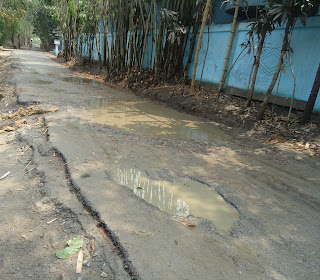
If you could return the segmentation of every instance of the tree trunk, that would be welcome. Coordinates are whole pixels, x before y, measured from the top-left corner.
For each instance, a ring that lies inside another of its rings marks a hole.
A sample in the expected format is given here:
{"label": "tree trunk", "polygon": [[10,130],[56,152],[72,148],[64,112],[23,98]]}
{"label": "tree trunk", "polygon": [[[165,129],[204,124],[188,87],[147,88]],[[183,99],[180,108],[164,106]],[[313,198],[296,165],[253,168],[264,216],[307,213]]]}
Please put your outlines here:
{"label": "tree trunk", "polygon": [[16,49],[16,46],[14,40],[14,34],[12,34],[11,39],[13,49]]}
{"label": "tree trunk", "polygon": [[[203,16],[201,28],[197,46],[196,54],[194,63],[192,79],[190,95],[194,93],[195,85],[196,71],[199,57],[202,41],[204,31],[206,23],[211,5],[211,0],[207,0]],[[209,34],[208,35],[209,37]]]}
{"label": "tree trunk", "polygon": [[309,120],[317,98],[320,86],[320,62],[318,68],[313,86],[308,100],[302,117],[302,123],[306,123]]}
{"label": "tree trunk", "polygon": [[107,34],[108,33],[104,32],[104,36],[103,47],[103,66],[107,66]]}
{"label": "tree trunk", "polygon": [[259,68],[260,64],[260,60],[263,47],[266,35],[266,29],[263,30],[263,31],[257,52],[257,55],[255,63],[255,67],[253,76],[251,84],[251,88],[249,93],[248,95],[248,99],[246,105],[250,107],[254,91],[257,75]]}
{"label": "tree trunk", "polygon": [[291,28],[294,24],[294,15],[291,13],[288,19],[285,30],[281,52],[279,61],[276,69],[271,82],[267,91],[265,95],[265,97],[258,114],[257,119],[259,120],[263,119],[264,114],[268,104],[274,87],[278,78],[282,65],[284,61],[284,56],[287,51],[288,47],[288,38],[290,31]]}
{"label": "tree trunk", "polygon": [[18,37],[18,49],[21,49],[22,42],[21,38],[21,34],[19,33],[17,37]]}

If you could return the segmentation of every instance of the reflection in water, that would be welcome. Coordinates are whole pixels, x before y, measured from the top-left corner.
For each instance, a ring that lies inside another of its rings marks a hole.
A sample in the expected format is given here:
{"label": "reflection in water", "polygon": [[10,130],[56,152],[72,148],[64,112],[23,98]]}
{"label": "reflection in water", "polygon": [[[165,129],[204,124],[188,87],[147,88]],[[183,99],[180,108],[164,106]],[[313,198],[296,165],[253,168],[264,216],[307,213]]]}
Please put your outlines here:
{"label": "reflection in water", "polygon": [[42,80],[35,80],[31,81],[31,83],[38,84],[52,84],[53,82],[52,81]]}
{"label": "reflection in water", "polygon": [[120,129],[138,133],[147,136],[152,136],[171,139],[185,139],[192,140],[214,144],[223,144],[226,139],[225,134],[217,127],[198,118],[169,109],[144,100],[138,99],[97,98],[91,98],[88,105],[93,108],[90,112],[94,121],[100,122]]}
{"label": "reflection in water", "polygon": [[230,205],[226,203],[220,195],[203,184],[189,179],[184,178],[179,182],[174,183],[161,181],[156,181],[149,179],[145,173],[131,168],[129,169],[124,169],[118,168],[115,178],[117,182],[128,187],[133,190],[135,194],[161,210],[170,214],[185,217],[191,215],[204,218],[213,222],[217,230],[221,232],[228,232],[232,226],[238,219],[238,213],[236,209]]}
{"label": "reflection in water", "polygon": [[100,87],[101,85],[102,84],[91,79],[76,77],[66,77],[61,79],[64,80],[62,81],[78,84],[89,84],[95,87]]}

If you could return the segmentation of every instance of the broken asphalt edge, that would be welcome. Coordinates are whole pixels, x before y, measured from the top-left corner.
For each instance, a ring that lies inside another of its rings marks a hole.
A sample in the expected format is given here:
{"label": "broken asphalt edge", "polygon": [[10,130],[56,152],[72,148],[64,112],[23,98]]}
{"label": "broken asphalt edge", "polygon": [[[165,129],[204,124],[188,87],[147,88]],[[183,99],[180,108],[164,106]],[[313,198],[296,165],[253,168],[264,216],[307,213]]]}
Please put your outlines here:
{"label": "broken asphalt edge", "polygon": [[[122,245],[118,236],[115,234],[101,217],[100,213],[94,208],[92,204],[85,196],[81,191],[80,187],[76,185],[76,184],[72,178],[70,169],[69,168],[67,159],[61,151],[57,147],[52,147],[51,151],[58,157],[62,160],[65,171],[65,176],[67,180],[67,183],[71,192],[75,194],[78,200],[84,208],[91,216],[97,223],[97,227],[102,229],[113,245],[117,250],[118,255],[123,261],[123,266],[124,268],[133,280],[142,280],[138,273],[136,268],[132,264],[129,258],[129,255],[126,250]],[[48,142],[50,142],[50,135],[48,131],[49,129],[45,117],[44,118],[44,126],[46,129],[45,137]]]}
{"label": "broken asphalt edge", "polygon": [[[80,187],[76,185],[71,176],[71,172],[68,166],[67,158],[55,147],[51,147],[49,151],[43,152],[39,151],[36,145],[28,139],[19,133],[16,137],[17,140],[22,142],[23,141],[27,143],[31,147],[32,153],[31,158],[34,163],[34,151],[37,150],[41,156],[49,156],[51,153],[60,158],[63,163],[65,173],[65,177],[67,181],[67,185],[69,186],[69,190],[73,193],[84,208],[96,222],[96,226],[101,229],[102,229],[104,233],[111,242],[116,249],[118,255],[122,260],[124,269],[129,275],[133,280],[141,280],[136,268],[132,264],[129,258],[129,255],[126,250],[122,245],[118,236],[112,231],[101,217],[100,213],[97,211],[84,195],[81,191]],[[45,118],[43,115],[42,119],[43,123],[43,127],[46,128],[46,132],[44,134],[46,141],[51,143],[49,139],[50,135],[48,132],[48,126]],[[45,173],[37,171],[37,173],[40,177],[41,183],[45,183]],[[83,229],[82,223],[77,219],[82,229]],[[78,215],[68,208],[76,217]]]}
{"label": "broken asphalt edge", "polygon": [[[28,139],[19,133],[16,137],[17,141],[26,142],[31,148],[32,153],[31,158],[34,163],[34,151],[37,150],[41,156],[49,156],[50,154],[54,155],[59,158],[63,163],[65,173],[65,177],[67,181],[67,185],[69,186],[69,190],[73,193],[84,208],[97,223],[95,226],[103,230],[107,237],[112,243],[112,244],[117,250],[118,255],[122,260],[125,271],[130,275],[131,279],[136,280],[141,280],[136,268],[132,264],[129,258],[129,255],[126,250],[122,245],[118,236],[112,231],[101,217],[100,213],[98,212],[83,194],[79,186],[77,186],[71,177],[71,172],[68,166],[68,163],[66,158],[57,148],[52,146],[49,139],[50,135],[48,132],[49,127],[44,116],[42,116],[43,127],[46,128],[44,135],[47,142],[49,142],[51,147],[49,151],[43,152],[32,142]],[[40,177],[41,183],[45,183],[45,174],[36,170],[37,173]],[[76,217],[78,215],[72,211],[72,209],[68,208]],[[82,229],[83,229],[82,223],[77,219]]]}
{"label": "broken asphalt edge", "polygon": [[54,146],[52,149],[56,155],[61,159],[64,164],[65,171],[67,182],[71,192],[74,193],[83,206],[90,214],[97,223],[97,227],[101,228],[107,236],[111,241],[114,247],[117,248],[118,255],[120,256],[123,261],[124,268],[128,273],[134,280],[139,280],[141,279],[137,272],[136,268],[134,267],[129,259],[129,256],[126,250],[122,245],[118,236],[112,231],[101,217],[100,213],[94,208],[92,204],[85,196],[81,191],[80,187],[76,185],[72,178],[70,169],[69,169],[67,160],[65,156]]}

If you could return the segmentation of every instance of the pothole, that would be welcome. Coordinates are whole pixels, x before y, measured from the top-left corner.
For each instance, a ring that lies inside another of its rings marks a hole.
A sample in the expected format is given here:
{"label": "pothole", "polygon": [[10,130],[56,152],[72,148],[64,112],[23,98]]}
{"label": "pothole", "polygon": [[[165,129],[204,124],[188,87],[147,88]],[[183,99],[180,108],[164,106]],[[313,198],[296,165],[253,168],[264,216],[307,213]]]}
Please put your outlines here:
{"label": "pothole", "polygon": [[89,112],[92,120],[96,122],[106,124],[115,128],[146,136],[158,137],[168,139],[176,139],[191,140],[213,144],[225,145],[227,137],[225,133],[218,127],[199,118],[178,112],[169,108],[165,108],[151,102],[140,99],[130,98],[126,99],[122,98],[113,98],[93,98],[89,100]]}
{"label": "pothole", "polygon": [[225,201],[221,195],[206,185],[196,181],[186,178],[182,178],[177,182],[156,181],[149,179],[145,172],[130,168],[118,168],[115,175],[115,181],[133,190],[136,195],[165,212],[173,216],[186,217],[190,215],[197,217],[201,217],[212,222],[218,232],[224,233],[228,233],[239,218],[239,213],[234,207]]}
{"label": "pothole", "polygon": [[31,83],[38,84],[52,84],[53,82],[52,81],[42,80],[35,80],[31,81]]}
{"label": "pothole", "polygon": [[95,87],[100,87],[101,85],[102,84],[98,82],[91,79],[76,77],[66,77],[61,79],[63,80],[63,81],[76,84],[87,84],[91,85]]}

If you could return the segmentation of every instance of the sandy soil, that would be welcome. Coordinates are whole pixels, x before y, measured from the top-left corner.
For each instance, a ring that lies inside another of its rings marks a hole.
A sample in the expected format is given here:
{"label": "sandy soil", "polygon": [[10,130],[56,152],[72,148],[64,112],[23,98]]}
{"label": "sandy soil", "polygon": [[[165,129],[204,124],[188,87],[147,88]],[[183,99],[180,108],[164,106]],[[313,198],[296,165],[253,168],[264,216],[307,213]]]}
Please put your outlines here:
{"label": "sandy soil", "polygon": [[[303,149],[292,148],[279,134],[274,143],[257,140],[250,129],[235,129],[229,125],[210,122],[210,125],[218,127],[227,137],[223,143],[213,144],[176,138],[168,139],[123,130],[90,117],[90,99],[95,98],[118,98],[143,103],[121,90],[105,86],[95,87],[89,84],[78,84],[63,82],[63,77],[77,77],[75,73],[51,60],[46,53],[27,51],[14,51],[11,61],[19,68],[9,73],[13,86],[4,92],[13,99],[12,90],[16,92],[17,101],[25,107],[38,102],[45,108],[59,106],[58,112],[28,117],[18,130],[0,134],[2,154],[1,173],[11,170],[11,175],[0,181],[1,215],[5,225],[1,234],[0,268],[14,280],[30,275],[32,280],[49,275],[54,279],[78,279],[75,270],[76,257],[63,261],[56,259],[54,246],[63,247],[63,242],[74,235],[83,237],[86,245],[84,249],[86,258],[94,265],[83,268],[82,279],[101,279],[102,269],[113,279],[319,279],[319,239],[320,161],[308,153],[311,144],[303,143]],[[136,196],[133,191],[116,181],[115,176],[119,168],[140,170],[153,180],[173,182],[186,178],[203,183],[210,189],[219,193],[223,199],[238,211],[239,219],[228,232],[220,232],[214,223],[199,217],[190,216],[184,220],[196,225],[193,229],[172,220],[171,216]],[[98,256],[91,258],[93,237],[98,244]],[[7,105],[1,101],[1,113],[7,113],[9,105],[15,111],[18,104]],[[15,126],[13,122],[6,121],[1,124],[0,130],[5,125]],[[318,153],[316,148],[311,150],[312,155]],[[13,271],[17,271],[17,277],[13,276]],[[20,265],[15,265],[17,258]]]}

